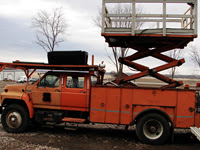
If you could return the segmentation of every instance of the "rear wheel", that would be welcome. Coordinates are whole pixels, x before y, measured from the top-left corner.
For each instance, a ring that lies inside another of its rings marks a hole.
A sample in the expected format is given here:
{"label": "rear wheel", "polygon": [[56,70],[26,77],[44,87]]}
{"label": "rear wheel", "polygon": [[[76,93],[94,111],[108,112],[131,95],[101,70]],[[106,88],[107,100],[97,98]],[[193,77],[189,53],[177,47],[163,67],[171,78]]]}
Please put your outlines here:
{"label": "rear wheel", "polygon": [[148,114],[139,119],[136,125],[136,133],[140,141],[147,144],[164,144],[168,139],[170,135],[170,127],[168,122],[165,118],[158,114]]}
{"label": "rear wheel", "polygon": [[28,113],[25,108],[20,105],[16,104],[12,104],[8,106],[7,106],[3,112],[2,115],[1,119],[2,125],[7,132],[16,133],[24,132],[26,129],[28,125],[29,121],[29,117]]}

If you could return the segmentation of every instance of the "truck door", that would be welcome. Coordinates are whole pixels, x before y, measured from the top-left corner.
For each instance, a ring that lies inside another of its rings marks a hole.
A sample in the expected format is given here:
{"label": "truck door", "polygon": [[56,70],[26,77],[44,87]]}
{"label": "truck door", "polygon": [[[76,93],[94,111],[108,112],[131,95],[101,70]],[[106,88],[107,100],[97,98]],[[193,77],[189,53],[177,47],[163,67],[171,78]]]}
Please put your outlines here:
{"label": "truck door", "polygon": [[66,75],[64,81],[63,87],[62,89],[61,104],[64,110],[65,109],[79,111],[85,111],[88,109],[89,105],[89,100],[90,99],[86,98],[90,96],[87,96],[87,80],[86,76],[82,75]]}
{"label": "truck door", "polygon": [[32,100],[35,107],[44,108],[51,108],[49,107],[46,106],[55,106],[51,109],[57,109],[57,107],[60,108],[61,100],[61,78],[62,76],[60,74],[50,73],[46,75],[45,75],[38,84],[35,85],[32,90]]}

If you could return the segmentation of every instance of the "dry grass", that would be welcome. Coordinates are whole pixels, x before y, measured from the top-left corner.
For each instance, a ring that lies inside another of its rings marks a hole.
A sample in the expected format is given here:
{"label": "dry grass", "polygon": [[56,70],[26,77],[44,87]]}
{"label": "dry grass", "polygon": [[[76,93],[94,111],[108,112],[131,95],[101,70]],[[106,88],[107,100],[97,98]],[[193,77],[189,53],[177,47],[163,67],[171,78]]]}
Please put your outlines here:
{"label": "dry grass", "polygon": [[[166,85],[167,85],[167,84],[157,79],[150,77],[143,77],[145,78],[136,79],[135,82],[136,82],[138,86],[142,86],[155,87],[160,87]],[[200,82],[199,79],[186,79],[180,78],[176,78],[173,80],[179,81],[183,81],[183,86],[178,87],[178,88],[182,88],[183,89],[185,84],[189,84],[190,85],[190,89],[196,89],[196,83]]]}

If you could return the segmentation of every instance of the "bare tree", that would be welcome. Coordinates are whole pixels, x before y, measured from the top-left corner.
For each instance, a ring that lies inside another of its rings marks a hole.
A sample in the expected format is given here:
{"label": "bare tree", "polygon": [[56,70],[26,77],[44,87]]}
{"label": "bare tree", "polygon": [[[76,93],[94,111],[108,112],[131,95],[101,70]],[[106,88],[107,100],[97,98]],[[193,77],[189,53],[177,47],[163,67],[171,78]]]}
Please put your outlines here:
{"label": "bare tree", "polygon": [[[117,78],[121,78],[123,73],[123,68],[124,68],[123,64],[122,64],[118,61],[119,57],[123,57],[122,58],[126,57],[126,56],[128,52],[129,48],[113,47],[112,48],[112,56],[109,55],[107,51],[106,51],[109,58],[112,63],[116,68],[117,76]],[[111,9],[110,13],[113,14],[132,14],[132,6],[127,4],[123,5],[124,4],[119,4],[115,6],[115,7]],[[132,22],[130,21],[120,21],[116,22],[113,22],[112,27],[116,27],[131,28],[132,24]],[[99,12],[99,14],[94,20],[94,21],[97,26],[101,28],[101,24],[102,18],[101,12]],[[143,6],[142,8],[140,4],[136,9],[136,14],[141,14],[143,10]],[[136,22],[136,30],[140,28],[142,26],[144,22]],[[131,19],[131,17],[120,17],[121,20],[122,19]],[[119,18],[115,18],[118,19],[120,19]]]}
{"label": "bare tree", "polygon": [[[170,58],[178,59],[183,58],[184,52],[184,50],[180,49],[173,49],[175,50],[170,50],[172,51],[168,52],[168,56],[172,57]],[[169,69],[169,73],[171,74],[171,78],[173,79],[175,75],[176,69],[176,67],[173,67]]]}
{"label": "bare tree", "polygon": [[197,47],[197,46],[191,44],[189,47],[190,51],[190,54],[191,58],[194,63],[194,64],[198,65],[199,68],[200,66],[200,49],[198,48]]}
{"label": "bare tree", "polygon": [[62,12],[62,8],[55,8],[57,9],[53,9],[51,13],[48,12],[44,10],[40,10],[35,17],[33,17],[32,21],[32,25],[36,30],[36,43],[43,48],[46,52],[50,51],[54,51],[56,45],[57,47],[62,41],[63,43],[64,39],[61,35],[62,35],[65,33],[67,26],[66,21],[64,17]]}
{"label": "bare tree", "polygon": [[124,58],[127,54],[129,49],[128,48],[124,48],[112,47],[112,52],[113,56],[111,57],[106,50],[107,54],[108,57],[112,63],[116,68],[116,76],[117,78],[121,78],[123,73],[123,67],[125,66],[118,61],[119,57],[120,57]]}

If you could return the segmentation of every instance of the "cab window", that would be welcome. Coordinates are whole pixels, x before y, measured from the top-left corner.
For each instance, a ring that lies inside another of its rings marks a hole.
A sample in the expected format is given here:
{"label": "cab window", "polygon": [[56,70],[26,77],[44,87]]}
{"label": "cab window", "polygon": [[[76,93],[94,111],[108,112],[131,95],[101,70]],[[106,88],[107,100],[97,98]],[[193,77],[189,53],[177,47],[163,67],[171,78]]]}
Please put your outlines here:
{"label": "cab window", "polygon": [[98,81],[96,76],[91,76],[91,85],[93,85],[97,84],[97,80]]}
{"label": "cab window", "polygon": [[66,85],[67,88],[84,88],[84,76],[67,76],[67,80]]}
{"label": "cab window", "polygon": [[38,84],[39,87],[50,87],[54,88],[55,87],[59,87],[60,78],[59,75],[48,75],[44,77]]}

